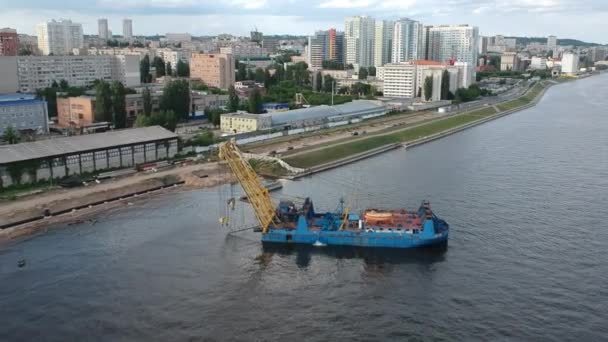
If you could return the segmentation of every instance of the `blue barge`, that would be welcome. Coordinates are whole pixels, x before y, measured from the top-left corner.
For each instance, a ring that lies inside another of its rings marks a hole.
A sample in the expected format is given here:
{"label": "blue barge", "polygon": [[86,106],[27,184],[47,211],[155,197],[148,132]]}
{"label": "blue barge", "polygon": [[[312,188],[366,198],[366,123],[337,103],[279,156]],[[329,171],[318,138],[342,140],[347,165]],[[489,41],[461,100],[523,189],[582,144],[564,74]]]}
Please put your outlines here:
{"label": "blue barge", "polygon": [[364,211],[361,215],[340,211],[333,213],[316,214],[311,200],[307,199],[300,210],[296,210],[294,204],[288,201],[283,201],[279,204],[276,215],[279,220],[280,224],[270,226],[267,232],[262,234],[262,241],[266,243],[299,244],[322,246],[329,245],[367,247],[396,248],[410,248],[437,245],[447,243],[449,232],[449,224],[432,213],[429,202],[424,201],[417,211],[397,210],[388,211],[371,209]]}

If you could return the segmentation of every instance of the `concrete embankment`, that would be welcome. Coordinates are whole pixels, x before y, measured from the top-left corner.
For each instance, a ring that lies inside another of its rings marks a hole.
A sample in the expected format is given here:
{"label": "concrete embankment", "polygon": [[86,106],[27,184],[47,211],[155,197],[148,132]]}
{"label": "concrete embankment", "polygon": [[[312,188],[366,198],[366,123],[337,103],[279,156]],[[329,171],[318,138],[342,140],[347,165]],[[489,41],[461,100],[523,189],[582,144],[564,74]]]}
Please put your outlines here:
{"label": "concrete embankment", "polygon": [[403,146],[407,148],[411,148],[420,145],[451,135],[464,130],[505,116],[535,106],[547,90],[552,85],[545,85],[543,88],[531,102],[527,104],[491,115],[469,123],[454,127],[444,131],[417,139],[412,141],[387,145],[337,160],[308,168],[305,172],[294,175],[286,178],[291,179],[296,179],[331,169],[383,153],[397,148]]}
{"label": "concrete embankment", "polygon": [[540,92],[529,104],[523,105],[519,107],[504,111],[498,113],[478,120],[470,123],[455,127],[451,129],[412,141],[403,143],[406,148],[410,148],[424,144],[459,132],[485,123],[523,110],[534,107],[543,96],[546,91],[550,86],[545,86]]}

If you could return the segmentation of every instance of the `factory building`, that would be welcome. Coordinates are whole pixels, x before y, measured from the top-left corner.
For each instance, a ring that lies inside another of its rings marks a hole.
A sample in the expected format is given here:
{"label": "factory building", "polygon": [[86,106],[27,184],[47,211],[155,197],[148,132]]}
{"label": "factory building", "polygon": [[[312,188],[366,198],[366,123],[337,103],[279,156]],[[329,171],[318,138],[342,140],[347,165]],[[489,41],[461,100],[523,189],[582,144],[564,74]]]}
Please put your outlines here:
{"label": "factory building", "polygon": [[5,187],[17,183],[29,183],[43,180],[63,178],[67,176],[110,169],[133,167],[139,164],[174,157],[178,151],[178,139],[177,135],[159,126],[121,130],[96,134],[75,136],[0,146],[0,185]]}

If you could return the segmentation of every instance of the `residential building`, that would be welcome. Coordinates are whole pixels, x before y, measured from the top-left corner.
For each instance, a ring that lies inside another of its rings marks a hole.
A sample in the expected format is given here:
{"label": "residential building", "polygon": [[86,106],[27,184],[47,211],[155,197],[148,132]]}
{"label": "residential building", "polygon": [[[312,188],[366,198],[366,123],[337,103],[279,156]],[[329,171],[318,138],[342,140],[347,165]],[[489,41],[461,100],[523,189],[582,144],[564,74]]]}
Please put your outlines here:
{"label": "residential building", "polygon": [[36,36],[32,36],[24,34],[18,34],[18,50],[25,50],[29,51],[32,55],[37,55],[41,54],[39,49],[38,48],[38,40]]}
{"label": "residential building", "polygon": [[271,126],[271,116],[268,114],[251,114],[244,112],[235,112],[237,113],[222,114],[220,118],[220,128],[223,133],[231,133],[231,134],[252,132],[260,130],[269,129]]}
{"label": "residential building", "polygon": [[475,65],[467,62],[462,62],[458,61],[454,63],[454,67],[458,68],[458,77],[457,84],[456,88],[468,88],[476,82],[476,72]]}
{"label": "residential building", "polygon": [[100,18],[102,19],[98,19],[98,35],[99,39],[103,40],[107,40],[111,38],[109,34],[108,21],[106,18]]}
{"label": "residential building", "polygon": [[6,92],[8,91],[33,92],[39,89],[50,87],[55,82],[66,80],[70,86],[91,86],[95,80],[119,81],[129,88],[140,85],[139,56],[109,55],[101,55],[99,56],[32,56],[0,57],[0,76],[0,91]]}
{"label": "residential building", "polygon": [[17,31],[13,29],[7,28],[2,28],[0,31],[0,56],[14,56],[18,55],[19,49],[19,41]]}
{"label": "residential building", "polygon": [[123,19],[122,23],[123,25],[123,39],[127,41],[131,41],[133,38],[132,20],[130,19]]}
{"label": "residential building", "polygon": [[403,18],[396,21],[394,27],[392,57],[392,63],[398,63],[416,60],[423,58],[423,35],[424,27],[421,23],[405,18]]}
{"label": "residential building", "polygon": [[224,47],[220,47],[220,54],[229,54],[233,56],[237,59],[257,58],[262,57],[267,57],[269,53],[266,49],[257,44],[249,42],[236,42]]}
{"label": "residential building", "polygon": [[353,78],[354,73],[353,69],[340,70],[336,70],[323,69],[318,71],[320,72],[322,77],[328,75],[335,79],[340,79]]}
{"label": "residential building", "polygon": [[444,74],[444,71],[448,71],[450,85],[449,90],[454,93],[459,86],[459,79],[460,75],[459,68],[455,66],[434,61],[424,60],[418,60],[413,62],[416,66],[416,95],[420,94],[423,99],[425,98],[424,84],[427,77],[431,77],[433,81],[433,88],[429,101],[437,101],[441,100],[441,87]]}
{"label": "residential building", "polygon": [[233,56],[230,54],[211,54],[193,53],[191,57],[190,70],[190,77],[194,79],[199,79],[208,86],[215,87],[222,89],[227,89],[235,83],[235,65]]}
{"label": "residential building", "polygon": [[347,64],[353,64],[354,68],[374,66],[375,32],[375,21],[373,18],[366,16],[355,16],[353,17],[347,17],[345,21],[345,62]]}
{"label": "residential building", "polygon": [[262,47],[266,49],[267,52],[271,54],[276,52],[280,44],[280,39],[276,38],[264,37],[262,43]]}
{"label": "residential building", "polygon": [[165,63],[170,62],[173,69],[175,69],[177,65],[180,60],[185,63],[190,63],[190,59],[192,55],[190,51],[186,49],[175,49],[163,48],[154,50],[154,55],[163,59]]}
{"label": "residential building", "polygon": [[474,66],[477,62],[479,39],[479,35],[478,28],[470,25],[443,25],[441,26],[433,26],[425,27],[424,41],[425,43],[425,53],[426,59],[438,61],[443,63],[451,61],[457,61],[466,62]]}
{"label": "residential building", "polygon": [[68,55],[75,48],[79,49],[84,47],[83,29],[80,23],[74,23],[70,20],[62,20],[58,21],[52,20],[38,24],[36,28],[38,41],[38,47],[42,54],[47,55]]}
{"label": "residential building", "polygon": [[536,56],[531,58],[530,68],[536,70],[546,70],[547,68],[547,59],[543,57],[540,57]]}
{"label": "residential building", "polygon": [[558,46],[557,41],[557,37],[553,35],[547,37],[547,51],[553,51],[555,57],[556,55],[557,57],[557,48]]}
{"label": "residential building", "polygon": [[503,71],[519,71],[520,69],[520,59],[517,54],[516,52],[504,52],[501,56],[501,63],[500,70]]}
{"label": "residential building", "polygon": [[561,69],[562,73],[569,74],[574,74],[578,72],[579,70],[579,56],[577,53],[573,52],[565,52],[562,56],[561,65]]}
{"label": "residential building", "polygon": [[165,35],[165,39],[170,42],[189,42],[193,39],[189,33],[166,33]]}
{"label": "residential building", "polygon": [[48,133],[49,129],[48,124],[47,102],[36,98],[32,95],[26,94],[9,94],[5,95],[0,95],[0,136],[4,134],[5,130],[10,127],[19,132],[32,132],[40,134]]}
{"label": "residential building", "polygon": [[383,69],[384,91],[384,96],[388,97],[405,98],[413,98],[417,96],[416,75],[416,64],[412,62],[404,62],[402,63],[392,63],[384,65]]}
{"label": "residential building", "polygon": [[343,63],[344,47],[344,33],[335,30],[333,28],[326,31],[317,31],[314,36],[310,36],[308,39],[309,43],[308,46],[307,63],[309,67],[314,69],[321,68],[324,61],[334,61],[338,63]]}
{"label": "residential building", "polygon": [[491,37],[484,36],[480,36],[479,43],[479,52],[478,50],[479,55],[482,55],[487,53],[488,51],[488,45],[490,38]]}
{"label": "residential building", "polygon": [[588,49],[588,55],[591,62],[596,62],[605,60],[608,55],[608,48],[606,47],[592,47]]}
{"label": "residential building", "polygon": [[383,65],[391,62],[393,47],[393,38],[395,23],[394,21],[384,20],[376,21],[375,32],[374,62],[374,67],[380,67]]}
{"label": "residential building", "polygon": [[[53,139],[22,143],[0,147],[0,177],[4,186],[8,186],[17,182],[23,184],[43,180],[61,178],[66,176],[117,168],[132,168],[139,164],[170,158],[176,155],[178,151],[178,135],[159,126],[119,130],[103,133],[57,138]],[[8,171],[14,164],[38,160],[40,166],[33,177],[28,173],[24,173],[18,181],[12,177]]]}

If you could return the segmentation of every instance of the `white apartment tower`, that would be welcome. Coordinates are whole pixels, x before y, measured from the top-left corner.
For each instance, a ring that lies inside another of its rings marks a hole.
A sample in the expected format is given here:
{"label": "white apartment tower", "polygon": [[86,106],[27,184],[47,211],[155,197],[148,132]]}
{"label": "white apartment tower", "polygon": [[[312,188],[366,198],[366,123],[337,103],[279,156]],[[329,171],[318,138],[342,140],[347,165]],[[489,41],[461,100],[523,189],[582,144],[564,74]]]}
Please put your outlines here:
{"label": "white apartment tower", "polygon": [[66,55],[76,48],[83,48],[84,43],[83,34],[83,29],[81,24],[75,23],[69,20],[63,20],[57,21],[53,20],[47,22],[41,23],[36,26],[36,31],[38,39],[38,47],[42,54],[47,55],[51,54],[56,55]]}
{"label": "white apartment tower", "polygon": [[434,26],[426,27],[425,37],[424,37],[426,53],[425,54],[426,59],[438,61],[443,63],[451,60],[469,63],[469,65],[476,65],[478,56],[479,38],[479,31],[477,27],[466,25],[443,25],[441,26]]}
{"label": "white apartment tower", "polygon": [[102,19],[98,19],[98,37],[99,39],[108,40],[109,38],[108,24],[108,20],[104,18],[100,18]]}
{"label": "white apartment tower", "polygon": [[345,64],[353,64],[356,68],[373,66],[374,62],[375,34],[375,21],[373,18],[366,16],[356,16],[352,17],[347,17],[345,21],[345,31],[346,59]]}
{"label": "white apartment tower", "polygon": [[573,52],[566,52],[562,55],[561,68],[562,66],[561,72],[567,74],[574,74],[578,72],[579,70],[579,56],[577,53]]}
{"label": "white apartment tower", "polygon": [[391,62],[392,53],[393,47],[393,31],[395,23],[393,21],[383,20],[381,21],[376,21],[375,32],[374,65],[375,67],[379,67],[383,65]]}
{"label": "white apartment tower", "polygon": [[424,59],[423,45],[423,34],[424,28],[421,23],[406,18],[402,18],[395,22],[393,36],[393,40],[392,63],[397,63],[421,59]]}
{"label": "white apartment tower", "polygon": [[123,19],[123,36],[124,40],[130,41],[133,38],[132,21],[131,19]]}
{"label": "white apartment tower", "polygon": [[410,62],[406,63],[386,64],[383,68],[384,90],[384,96],[395,98],[415,98],[417,94],[416,79],[416,64]]}

